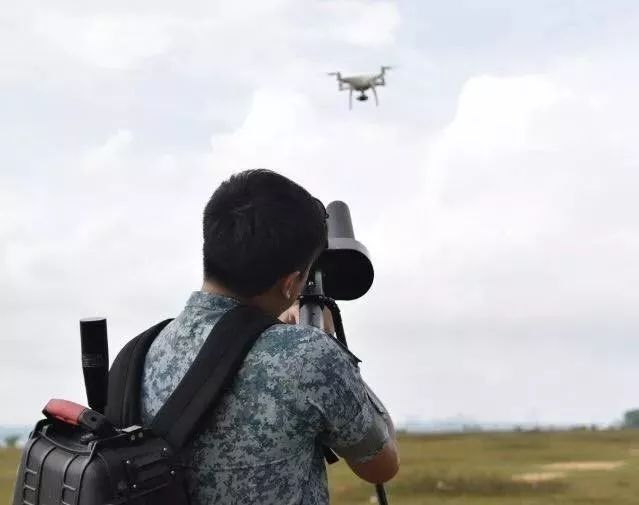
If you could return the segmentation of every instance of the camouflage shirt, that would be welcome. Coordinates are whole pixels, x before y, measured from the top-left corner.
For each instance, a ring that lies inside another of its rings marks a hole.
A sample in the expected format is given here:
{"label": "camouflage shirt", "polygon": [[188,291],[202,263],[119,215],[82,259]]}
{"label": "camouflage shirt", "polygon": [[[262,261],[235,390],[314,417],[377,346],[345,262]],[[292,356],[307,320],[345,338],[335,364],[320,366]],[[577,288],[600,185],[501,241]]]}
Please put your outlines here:
{"label": "camouflage shirt", "polygon": [[[229,391],[215,409],[207,415],[203,427],[184,450],[184,455],[192,469],[189,479],[193,505],[232,504],[320,505],[328,503],[327,477],[322,450],[322,443],[352,461],[363,462],[377,454],[390,436],[378,405],[373,403],[361,378],[354,358],[326,333],[310,326],[281,324],[273,326],[263,332],[249,353]],[[190,366],[212,328],[223,314],[238,303],[232,298],[194,291],[182,313],[161,332],[151,346],[145,361],[141,394],[143,421],[148,423],[173,391]]]}

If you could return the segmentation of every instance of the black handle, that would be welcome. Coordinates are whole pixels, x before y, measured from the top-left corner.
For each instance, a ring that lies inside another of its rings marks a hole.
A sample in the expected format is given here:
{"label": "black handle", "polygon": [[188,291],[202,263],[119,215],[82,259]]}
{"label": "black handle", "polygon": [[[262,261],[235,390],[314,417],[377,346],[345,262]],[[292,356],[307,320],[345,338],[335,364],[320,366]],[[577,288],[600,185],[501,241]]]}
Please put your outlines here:
{"label": "black handle", "polygon": [[74,426],[79,426],[92,433],[98,435],[107,435],[115,433],[114,428],[104,415],[77,403],[66,400],[58,399],[50,399],[42,411],[47,418],[56,420]]}

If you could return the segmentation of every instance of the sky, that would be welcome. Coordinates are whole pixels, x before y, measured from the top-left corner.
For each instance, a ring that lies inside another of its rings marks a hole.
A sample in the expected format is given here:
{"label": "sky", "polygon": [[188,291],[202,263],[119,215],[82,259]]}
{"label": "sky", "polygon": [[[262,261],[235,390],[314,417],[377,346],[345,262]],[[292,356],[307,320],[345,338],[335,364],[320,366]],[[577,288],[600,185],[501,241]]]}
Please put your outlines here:
{"label": "sky", "polygon": [[[357,239],[368,247],[375,267],[375,284],[363,298],[341,304],[350,347],[362,360],[362,375],[384,401],[397,423],[462,416],[479,422],[612,423],[638,404],[639,356],[639,226],[637,117],[639,113],[639,5],[633,1],[386,0],[134,1],[87,2],[26,0],[4,6],[0,13],[0,397],[0,424],[31,424],[51,396],[85,402],[80,359],[79,318],[107,316],[111,360],[126,341],[158,321],[179,314],[191,292],[201,287],[201,213],[214,188],[232,173],[257,166],[273,169],[295,180],[325,202],[344,200],[350,207]],[[392,65],[377,108],[372,100],[348,108],[348,98],[326,72],[373,73],[382,65]]]}

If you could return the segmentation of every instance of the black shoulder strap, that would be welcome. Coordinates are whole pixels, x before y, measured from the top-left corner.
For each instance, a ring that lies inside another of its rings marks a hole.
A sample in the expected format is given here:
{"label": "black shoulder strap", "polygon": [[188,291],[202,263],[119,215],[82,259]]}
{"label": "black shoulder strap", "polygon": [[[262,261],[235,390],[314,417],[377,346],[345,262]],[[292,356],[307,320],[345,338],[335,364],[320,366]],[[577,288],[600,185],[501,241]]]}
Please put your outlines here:
{"label": "black shoulder strap", "polygon": [[127,343],[116,357],[109,371],[107,406],[105,412],[107,419],[114,425],[118,427],[125,427],[137,424],[141,425],[140,401],[139,393],[145,357],[150,346],[155,338],[172,319],[167,319],[150,328]]}
{"label": "black shoulder strap", "polygon": [[203,415],[216,404],[230,384],[256,340],[265,329],[280,321],[256,309],[243,305],[239,305],[226,312],[215,325],[186,374],[152,421],[150,429],[165,440],[176,450],[182,448],[189,439]]}

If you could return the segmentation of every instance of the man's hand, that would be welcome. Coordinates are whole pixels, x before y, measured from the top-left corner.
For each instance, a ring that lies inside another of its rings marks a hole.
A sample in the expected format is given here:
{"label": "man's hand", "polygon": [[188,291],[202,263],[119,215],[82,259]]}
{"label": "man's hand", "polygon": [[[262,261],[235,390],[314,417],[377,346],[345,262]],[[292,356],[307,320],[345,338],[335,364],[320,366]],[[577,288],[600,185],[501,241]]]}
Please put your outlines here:
{"label": "man's hand", "polygon": [[[299,324],[300,312],[299,303],[297,300],[293,305],[279,316],[279,318],[283,323],[290,324]],[[327,333],[334,334],[335,332],[334,324],[330,310],[326,307],[324,307],[323,312],[324,325],[324,329]]]}
{"label": "man's hand", "polygon": [[299,324],[299,302],[295,301],[290,307],[279,316],[280,321],[286,324]]}

